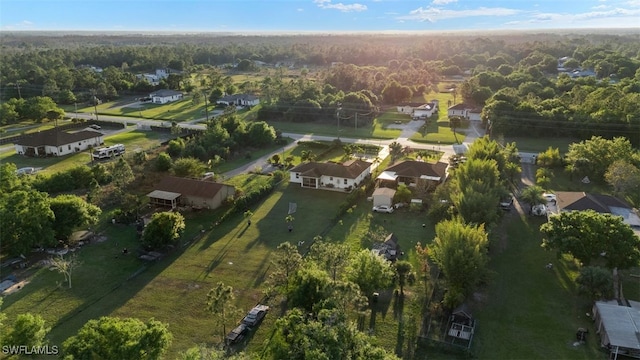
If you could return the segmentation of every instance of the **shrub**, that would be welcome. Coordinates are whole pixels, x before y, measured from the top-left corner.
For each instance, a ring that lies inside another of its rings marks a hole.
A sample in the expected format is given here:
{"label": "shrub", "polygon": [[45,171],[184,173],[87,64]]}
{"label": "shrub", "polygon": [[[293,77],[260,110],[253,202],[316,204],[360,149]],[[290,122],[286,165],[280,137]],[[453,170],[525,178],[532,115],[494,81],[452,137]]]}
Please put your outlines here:
{"label": "shrub", "polygon": [[165,152],[161,152],[158,156],[156,160],[156,167],[158,171],[168,171],[172,166],[172,160],[169,154]]}

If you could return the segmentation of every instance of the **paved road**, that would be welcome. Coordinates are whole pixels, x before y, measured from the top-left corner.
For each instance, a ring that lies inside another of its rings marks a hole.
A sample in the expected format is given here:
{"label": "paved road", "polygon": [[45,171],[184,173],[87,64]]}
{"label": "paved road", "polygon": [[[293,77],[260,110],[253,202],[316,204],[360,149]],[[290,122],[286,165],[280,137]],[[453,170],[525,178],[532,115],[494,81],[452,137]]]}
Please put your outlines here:
{"label": "paved road", "polygon": [[[414,149],[427,150],[437,150],[443,152],[442,159],[446,161],[450,155],[456,154],[452,145],[439,145],[418,143],[410,140],[411,135],[420,129],[424,121],[421,120],[408,122],[404,127],[399,138],[390,140],[372,139],[361,139],[340,137],[340,140],[345,143],[365,144],[376,145],[382,147],[388,152],[388,145],[395,141],[399,142],[403,147],[408,146]],[[131,124],[139,124],[143,126],[154,126],[171,127],[171,122],[130,117],[126,117],[109,115],[103,115],[99,114],[97,118],[101,121]],[[271,153],[263,156],[239,168],[223,174],[225,178],[231,177],[241,173],[253,170],[258,166],[264,166],[269,158],[275,154],[281,153],[283,149],[278,149]],[[285,151],[295,146],[295,142],[300,140],[307,141],[313,140],[322,141],[332,141],[337,138],[333,136],[327,136],[291,133],[286,132],[281,135],[291,138],[295,141],[284,148]],[[468,146],[471,143],[477,138],[484,135],[484,130],[473,122],[466,131],[467,132],[464,144]],[[187,129],[202,130],[206,129],[206,125],[195,123],[204,119],[198,119],[187,123],[183,122],[178,124],[179,127]],[[76,117],[91,120],[96,120],[95,114],[90,113],[78,113]],[[67,113],[67,116],[76,116],[76,113]]]}

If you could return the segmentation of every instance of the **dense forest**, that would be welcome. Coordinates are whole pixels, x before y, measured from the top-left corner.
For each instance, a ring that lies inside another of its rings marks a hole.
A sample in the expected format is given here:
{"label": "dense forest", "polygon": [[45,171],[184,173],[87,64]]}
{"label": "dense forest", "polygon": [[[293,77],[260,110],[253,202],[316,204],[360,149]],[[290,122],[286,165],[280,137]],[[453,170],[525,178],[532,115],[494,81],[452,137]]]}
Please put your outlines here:
{"label": "dense forest", "polygon": [[[636,145],[640,140],[640,33],[629,32],[617,34],[591,33],[540,34],[536,33],[372,35],[243,36],[195,34],[188,35],[74,34],[4,33],[0,55],[1,117],[3,124],[27,118],[30,111],[23,110],[23,100],[37,96],[51,97],[57,104],[71,104],[95,99],[112,100],[122,95],[147,94],[155,89],[167,88],[189,92],[206,91],[212,102],[226,93],[247,92],[261,96],[260,120],[280,120],[304,122],[333,121],[339,111],[341,117],[367,125],[381,107],[427,98],[429,93],[442,90],[439,85],[450,84],[460,100],[472,106],[484,107],[482,118],[494,133],[508,135],[589,137],[594,134],[609,137],[625,135]],[[155,71],[158,67],[177,70],[155,87],[136,74]],[[228,73],[262,72],[262,79],[233,85]],[[278,63],[291,64],[300,71],[292,80],[282,68],[272,69]],[[573,71],[591,71],[591,76],[574,76]],[[104,71],[96,72],[90,67],[100,67]]]}

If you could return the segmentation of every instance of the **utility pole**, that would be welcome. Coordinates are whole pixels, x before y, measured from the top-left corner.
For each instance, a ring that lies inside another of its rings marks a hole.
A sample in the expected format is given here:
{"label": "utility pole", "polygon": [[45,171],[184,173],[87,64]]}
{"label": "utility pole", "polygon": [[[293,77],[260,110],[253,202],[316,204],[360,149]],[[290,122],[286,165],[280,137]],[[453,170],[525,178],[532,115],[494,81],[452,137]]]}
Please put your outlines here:
{"label": "utility pole", "polygon": [[355,130],[357,130],[358,120],[358,114],[356,111],[355,116]]}
{"label": "utility pole", "polygon": [[20,85],[20,81],[17,81],[15,85],[16,88],[18,92],[19,98],[22,99]]}
{"label": "utility pole", "polygon": [[91,92],[93,96],[94,108],[94,109],[96,120],[97,121],[99,120],[98,116],[97,107],[98,99],[96,95],[96,90],[94,89],[92,89]]}
{"label": "utility pole", "polygon": [[340,117],[341,105],[342,104],[338,103],[337,114],[337,138],[340,139]]}
{"label": "utility pole", "polygon": [[205,105],[206,120],[207,124],[209,120],[208,113],[208,101],[206,91],[204,95]]}
{"label": "utility pole", "polygon": [[75,112],[75,116],[76,122],[78,117],[77,112],[77,102],[74,102]]}

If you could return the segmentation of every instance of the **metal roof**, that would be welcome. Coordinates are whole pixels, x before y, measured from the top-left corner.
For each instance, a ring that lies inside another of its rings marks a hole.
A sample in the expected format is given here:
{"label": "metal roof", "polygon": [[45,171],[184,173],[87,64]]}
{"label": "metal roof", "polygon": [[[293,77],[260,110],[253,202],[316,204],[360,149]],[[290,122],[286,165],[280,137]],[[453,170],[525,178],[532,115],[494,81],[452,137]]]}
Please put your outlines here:
{"label": "metal roof", "polygon": [[609,304],[601,302],[596,302],[596,307],[609,340],[611,346],[614,346],[640,350],[640,312],[637,308],[617,305],[618,304]]}
{"label": "metal roof", "polygon": [[146,195],[146,196],[150,198],[154,198],[171,201],[176,199],[182,195],[179,193],[172,192],[159,190],[155,190],[150,193]]}

